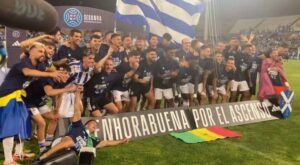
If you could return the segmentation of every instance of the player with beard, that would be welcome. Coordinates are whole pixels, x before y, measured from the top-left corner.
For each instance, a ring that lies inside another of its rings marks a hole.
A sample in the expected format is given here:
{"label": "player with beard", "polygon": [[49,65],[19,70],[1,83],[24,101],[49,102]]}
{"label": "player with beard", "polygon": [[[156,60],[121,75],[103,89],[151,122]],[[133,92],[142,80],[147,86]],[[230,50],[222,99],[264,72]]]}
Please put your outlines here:
{"label": "player with beard", "polygon": [[179,90],[177,90],[179,94],[178,97],[181,98],[182,96],[183,100],[183,106],[188,107],[191,105],[193,105],[192,100],[193,100],[194,88],[192,73],[193,70],[192,69],[190,66],[190,65],[187,60],[183,59],[179,62],[179,72],[177,77],[176,78],[176,86],[180,87],[179,88]]}
{"label": "player with beard", "polygon": [[120,112],[127,112],[129,109],[130,98],[129,93],[130,93],[129,90],[132,84],[133,75],[134,75],[139,66],[140,55],[139,52],[135,51],[131,51],[128,56],[128,62],[122,62],[116,69],[119,75],[125,75],[122,81],[118,81],[114,86],[112,90],[113,98],[114,96],[114,101]]}
{"label": "player with beard", "polygon": [[[59,115],[54,111],[47,105],[48,99],[47,95],[48,96],[54,96],[65,93],[66,92],[71,92],[76,90],[75,86],[72,86],[64,88],[56,88],[56,86],[57,82],[54,81],[50,78],[39,78],[39,79],[32,82],[25,90],[28,96],[23,98],[25,104],[27,108],[31,113],[31,117],[37,125],[37,135],[38,143],[40,148],[40,152],[44,151],[46,147],[45,132],[46,123],[44,119],[44,118],[49,119],[48,129],[47,133],[47,137],[53,137],[57,124],[57,120],[59,119]],[[66,76],[66,78],[62,81],[64,82],[67,80],[68,76]]]}
{"label": "player with beard", "polygon": [[[236,70],[234,73],[234,78],[232,82],[231,94],[230,98],[230,102],[243,101],[249,100],[251,96],[250,97],[249,87],[247,81],[246,82],[248,75],[249,77],[248,71],[250,66],[248,58],[251,56],[252,46],[250,45],[245,45],[243,49],[242,53],[239,54],[235,56],[235,60]],[[241,94],[241,98],[239,100],[239,94]]]}
{"label": "player with beard", "polygon": [[145,54],[146,46],[146,42],[144,37],[138,37],[135,42],[135,50],[139,52],[140,54],[140,60],[144,60],[146,57],[146,52]]}
{"label": "player with beard", "polygon": [[39,66],[40,70],[44,70],[51,71],[56,70],[55,66],[53,64],[53,56],[55,53],[55,44],[52,36],[48,35],[42,35],[37,37],[28,39],[21,42],[20,46],[24,52],[20,56],[21,60],[22,59],[26,56],[28,56],[28,47],[34,43],[35,42],[39,42],[45,45],[45,54],[46,52],[45,60],[41,63],[39,63]]}
{"label": "player with beard", "polygon": [[[141,61],[138,69],[134,76],[134,82],[131,88],[130,99],[130,111],[135,111],[137,107],[137,103],[138,103],[141,97],[147,99],[147,104],[146,109],[153,109],[155,105],[155,101],[153,87],[153,71],[154,69],[157,56],[156,51],[150,48],[146,50],[146,59]],[[141,106],[143,109],[144,105],[144,100]]]}
{"label": "player with beard", "polygon": [[220,53],[216,53],[215,56],[215,67],[213,73],[209,76],[208,81],[208,89],[211,100],[212,105],[213,104],[217,103],[218,98],[220,95],[222,102],[223,103],[227,103],[229,100],[231,81],[232,81],[235,68],[234,59],[229,57],[225,65],[224,60],[224,56]]}
{"label": "player with beard", "polygon": [[240,54],[240,48],[238,39],[236,37],[232,37],[229,42],[229,44],[224,50],[223,54],[225,58],[226,61],[229,57],[233,57],[233,58],[239,54]]}
{"label": "player with beard", "polygon": [[[201,106],[207,104],[208,101],[206,89],[207,81],[208,76],[212,73],[213,65],[213,61],[210,56],[211,56],[211,48],[205,45],[203,45],[200,50],[198,54],[194,53],[192,57],[191,55],[188,59],[190,65],[192,70],[192,74],[194,79],[194,93],[193,97],[195,101],[196,102],[194,103],[199,102]],[[199,98],[198,99],[198,100],[195,99]]]}
{"label": "player with beard", "polygon": [[173,83],[174,77],[175,79],[178,74],[179,68],[177,61],[175,60],[176,56],[176,49],[169,49],[166,54],[158,60],[155,66],[153,76],[154,74],[154,88],[156,104],[155,103],[155,108],[159,109],[161,105],[161,102],[164,97],[165,100],[165,104],[167,104],[163,107],[174,107],[174,100],[173,87]]}
{"label": "player with beard", "polygon": [[39,71],[37,67],[40,62],[44,60],[45,56],[45,49],[43,44],[35,42],[28,48],[29,55],[13,66],[3,82],[0,87],[0,138],[3,142],[3,146],[5,159],[4,164],[15,164],[15,163],[12,157],[12,152],[14,140],[14,137],[17,137],[23,140],[30,138],[31,134],[31,126],[29,120],[28,121],[29,116],[22,99],[22,96],[26,97],[26,93],[23,89],[27,87],[33,79],[33,77],[50,77],[60,81],[66,76],[64,74],[56,71],[51,72],[47,72]]}

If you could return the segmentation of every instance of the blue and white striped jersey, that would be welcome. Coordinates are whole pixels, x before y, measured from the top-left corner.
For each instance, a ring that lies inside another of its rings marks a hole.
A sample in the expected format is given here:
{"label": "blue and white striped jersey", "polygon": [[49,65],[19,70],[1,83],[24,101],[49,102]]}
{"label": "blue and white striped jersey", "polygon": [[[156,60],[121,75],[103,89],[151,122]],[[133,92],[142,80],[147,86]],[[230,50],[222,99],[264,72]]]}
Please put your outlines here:
{"label": "blue and white striped jersey", "polygon": [[86,82],[90,80],[90,79],[93,74],[93,70],[94,68],[92,67],[86,70],[84,70],[83,66],[81,61],[78,61],[76,60],[69,63],[70,70],[71,69],[69,81],[68,79],[67,84],[76,83],[74,84],[84,85]]}

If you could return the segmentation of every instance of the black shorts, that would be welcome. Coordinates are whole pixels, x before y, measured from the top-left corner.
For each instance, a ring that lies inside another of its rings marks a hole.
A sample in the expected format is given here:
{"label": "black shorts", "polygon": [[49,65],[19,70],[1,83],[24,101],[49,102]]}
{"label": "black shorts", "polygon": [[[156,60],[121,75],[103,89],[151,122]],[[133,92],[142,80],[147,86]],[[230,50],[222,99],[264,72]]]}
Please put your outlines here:
{"label": "black shorts", "polygon": [[140,97],[141,93],[141,88],[139,84],[136,83],[132,84],[132,85],[130,89],[130,92],[129,93],[130,97]]}
{"label": "black shorts", "polygon": [[130,90],[130,97],[134,97],[134,96],[138,97],[138,100],[142,94],[143,97],[144,95],[150,91],[150,87],[152,86],[148,85],[145,85],[135,84],[135,86],[132,86]]}
{"label": "black shorts", "polygon": [[141,86],[141,94],[144,96],[150,91],[151,85],[147,85],[145,86]]}
{"label": "black shorts", "polygon": [[89,99],[89,103],[87,104],[90,104],[91,108],[90,110],[93,112],[94,111],[103,109],[104,106],[112,102],[112,101],[111,97],[98,97],[96,98],[91,98]]}

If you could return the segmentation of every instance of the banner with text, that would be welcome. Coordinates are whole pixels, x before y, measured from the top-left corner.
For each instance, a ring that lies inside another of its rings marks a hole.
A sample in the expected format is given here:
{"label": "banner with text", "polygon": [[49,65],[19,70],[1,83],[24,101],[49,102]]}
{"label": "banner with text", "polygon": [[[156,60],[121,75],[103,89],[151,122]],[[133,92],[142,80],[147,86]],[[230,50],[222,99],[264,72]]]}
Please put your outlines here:
{"label": "banner with text", "polygon": [[247,101],[245,102],[219,104],[196,107],[188,108],[180,108],[164,109],[143,111],[110,115],[98,118],[90,118],[86,117],[81,120],[85,123],[87,120],[95,119],[98,125],[97,134],[101,139],[110,140],[117,140],[125,138],[136,139],[140,139],[153,136],[163,135],[172,132],[181,132],[197,128],[214,127],[223,127],[246,124],[278,119],[281,118],[280,110],[277,106],[269,107],[258,101]]}

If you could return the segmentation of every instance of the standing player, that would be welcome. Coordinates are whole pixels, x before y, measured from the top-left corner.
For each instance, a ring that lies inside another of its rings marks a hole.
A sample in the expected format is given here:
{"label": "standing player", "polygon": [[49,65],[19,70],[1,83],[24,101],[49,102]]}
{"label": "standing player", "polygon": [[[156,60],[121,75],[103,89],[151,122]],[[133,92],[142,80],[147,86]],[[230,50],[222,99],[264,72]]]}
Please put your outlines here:
{"label": "standing player", "polygon": [[22,60],[18,63],[14,65],[8,74],[3,82],[0,87],[0,138],[3,143],[4,155],[5,157],[4,164],[15,164],[12,156],[12,152],[14,141],[14,137],[17,137],[21,139],[28,139],[31,135],[31,126],[28,119],[28,112],[26,109],[21,96],[26,96],[26,93],[23,89],[27,87],[30,83],[32,81],[32,77],[51,77],[56,79],[60,81],[64,76],[63,74],[55,71],[53,72],[44,72],[37,70],[37,66],[45,57],[45,49],[43,44],[37,43],[33,43],[29,48],[29,56],[27,56]]}
{"label": "standing player", "polygon": [[60,47],[57,54],[53,57],[53,61],[55,61],[55,65],[57,66],[61,66],[62,65],[67,64],[68,61],[72,59],[78,60],[82,60],[83,49],[79,46],[81,42],[82,38],[82,33],[81,31],[76,29],[72,29],[70,32],[70,39]]}
{"label": "standing player", "polygon": [[99,51],[101,43],[101,37],[97,35],[93,35],[90,37],[90,41],[89,42],[84,49],[86,48],[91,49],[91,51],[94,55],[95,53],[96,58],[95,56],[95,61],[98,62],[100,60]]}
{"label": "standing player", "polygon": [[174,107],[174,96],[172,88],[173,86],[173,80],[178,74],[179,68],[178,64],[175,60],[176,54],[176,49],[169,49],[166,55],[160,58],[157,62],[154,69],[154,86],[156,105],[155,103],[155,108],[159,109],[160,108],[162,99],[164,98],[165,100],[166,107]]}
{"label": "standing player", "polygon": [[192,75],[192,70],[187,60],[181,60],[179,64],[180,68],[179,69],[178,77],[177,75],[176,80],[177,85],[179,85],[179,89],[180,89],[178,93],[179,93],[178,97],[181,98],[182,96],[183,100],[183,106],[188,107],[194,104],[192,102],[193,99],[194,87]]}
{"label": "standing player", "polygon": [[130,89],[134,73],[135,73],[139,66],[139,60],[140,56],[139,52],[135,51],[131,51],[129,54],[128,58],[128,62],[122,62],[116,69],[118,73],[119,74],[123,77],[124,76],[123,80],[116,83],[112,90],[113,98],[114,96],[114,101],[118,108],[120,112],[125,112],[129,110],[129,101],[130,103],[129,89]]}
{"label": "standing player", "polygon": [[235,67],[234,60],[233,58],[228,58],[228,59],[225,65],[224,62],[224,58],[222,54],[220,53],[216,53],[215,56],[215,67],[213,72],[209,77],[208,84],[208,88],[209,94],[211,98],[211,103],[213,104],[217,103],[217,100],[220,95],[222,102],[223,103],[227,103],[229,100],[231,81],[232,81]]}
{"label": "standing player", "polygon": [[[82,62],[80,61],[74,61],[69,64],[69,66],[71,70],[70,77],[67,82],[67,86],[70,86],[74,84],[78,84],[83,85],[88,82],[93,74],[101,71],[101,68],[106,60],[111,57],[113,50],[114,49],[110,48],[107,55],[105,57],[95,64],[95,54],[91,53],[92,52],[88,49],[85,50],[83,55]],[[74,110],[74,102],[75,94],[73,93],[64,93],[60,98],[58,105],[59,109],[59,112],[62,117],[69,118],[73,116]]]}
{"label": "standing player", "polygon": [[[245,101],[250,99],[250,94],[249,89],[250,89],[246,80],[247,80],[249,66],[250,66],[247,60],[248,57],[251,56],[251,52],[252,46],[250,45],[245,45],[245,46],[243,49],[243,53],[235,56],[235,60],[236,70],[234,74],[234,78],[232,82],[232,84],[230,102],[235,102],[241,100],[241,101]],[[241,99],[239,99],[239,93],[241,93]]]}
{"label": "standing player", "polygon": [[272,50],[270,50],[266,55],[267,58],[263,60],[260,75],[260,86],[258,96],[260,100],[265,100],[269,99],[273,104],[278,105],[278,101],[279,97],[280,96],[282,91],[287,90],[291,90],[291,88],[287,80],[287,78],[284,71],[282,63],[281,58],[276,49]]}
{"label": "standing player", "polygon": [[122,46],[125,52],[126,56],[129,54],[132,49],[132,45],[133,47],[132,42],[132,37],[130,35],[126,34],[122,36]]}
{"label": "standing player", "polygon": [[164,56],[165,52],[162,48],[158,47],[158,36],[156,35],[151,35],[149,41],[149,48],[155,49],[157,53],[157,59],[158,59]]}
{"label": "standing player", "polygon": [[[134,83],[131,88],[130,99],[130,111],[135,111],[137,107],[137,103],[139,102],[141,96],[147,99],[147,104],[146,109],[153,109],[155,105],[155,101],[153,89],[153,71],[154,69],[157,56],[156,51],[150,48],[146,50],[146,59],[142,60],[136,73],[134,76]],[[142,106],[143,108],[143,103]]]}
{"label": "standing player", "polygon": [[[46,125],[45,121],[43,117],[49,119],[48,131],[47,133],[48,137],[53,137],[59,116],[56,112],[52,111],[52,107],[51,109],[47,104],[47,96],[54,96],[65,93],[66,92],[71,92],[76,90],[75,86],[72,86],[60,89],[55,89],[55,83],[52,79],[48,78],[41,78],[39,79],[34,81],[25,89],[27,94],[27,97],[23,98],[24,102],[25,103],[27,108],[30,110],[32,119],[37,123],[37,135],[38,143],[40,148],[40,152],[44,151],[46,146],[45,135],[45,129]],[[66,81],[67,79],[63,80]]]}

